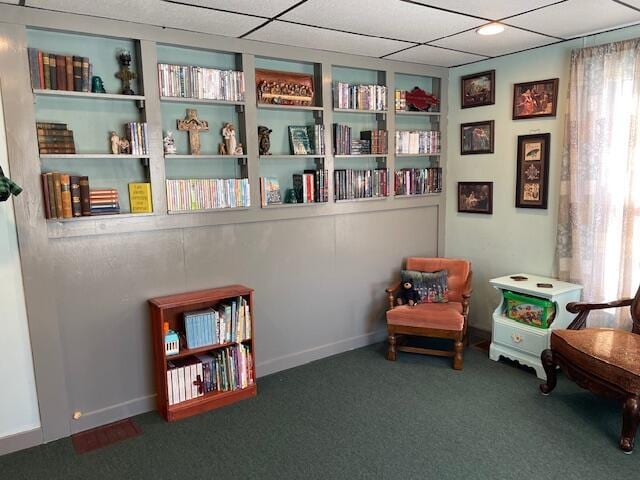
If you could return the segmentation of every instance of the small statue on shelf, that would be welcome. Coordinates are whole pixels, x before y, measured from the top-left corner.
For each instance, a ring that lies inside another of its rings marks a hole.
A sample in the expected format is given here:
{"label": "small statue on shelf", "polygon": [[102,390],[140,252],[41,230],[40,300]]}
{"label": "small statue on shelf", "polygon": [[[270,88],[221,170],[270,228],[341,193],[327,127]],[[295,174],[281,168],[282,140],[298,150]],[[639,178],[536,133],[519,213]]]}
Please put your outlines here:
{"label": "small statue on shelf", "polygon": [[103,80],[98,76],[93,76],[92,79],[92,84],[91,91],[94,93],[106,93],[106,91],[104,87]]}
{"label": "small statue on shelf", "polygon": [[112,130],[110,139],[111,145],[111,150],[112,154],[116,155],[120,153],[120,139],[118,135],[117,135],[115,131],[113,131]]}
{"label": "small statue on shelf", "polygon": [[294,189],[290,188],[291,189],[287,189],[285,197],[285,203],[289,204],[293,204],[298,203],[298,201],[296,193]]}
{"label": "small statue on shelf", "polygon": [[200,133],[209,131],[209,126],[207,121],[201,120],[198,117],[197,109],[187,109],[186,114],[186,119],[177,119],[177,127],[179,131],[188,131],[189,137],[190,155],[200,155],[201,151],[200,140]]}
{"label": "small statue on shelf", "polygon": [[119,143],[119,153],[122,154],[129,154],[130,152],[130,141],[125,138],[120,138]]}
{"label": "small statue on shelf", "polygon": [[122,83],[122,94],[127,95],[134,95],[134,92],[131,88],[131,81],[137,78],[137,74],[130,70],[130,66],[132,59],[130,52],[126,50],[121,50],[118,55],[118,59],[120,66],[120,71],[115,74],[116,78],[120,79]]}
{"label": "small statue on shelf", "polygon": [[166,135],[163,139],[164,153],[169,155],[176,154],[175,140],[173,136],[173,132],[169,130],[169,131],[166,132]]}
{"label": "small statue on shelf", "polygon": [[259,146],[259,155],[270,155],[269,148],[270,150],[270,134],[272,130],[265,126],[258,126]]}
{"label": "small statue on shelf", "polygon": [[225,142],[219,146],[219,150],[220,154],[225,155],[232,155],[237,154],[237,142],[235,134],[235,127],[230,123],[228,122],[224,124],[221,133]]}
{"label": "small statue on shelf", "polygon": [[243,149],[243,147],[241,143],[240,142],[237,146],[235,151],[235,155],[242,155],[244,154]]}

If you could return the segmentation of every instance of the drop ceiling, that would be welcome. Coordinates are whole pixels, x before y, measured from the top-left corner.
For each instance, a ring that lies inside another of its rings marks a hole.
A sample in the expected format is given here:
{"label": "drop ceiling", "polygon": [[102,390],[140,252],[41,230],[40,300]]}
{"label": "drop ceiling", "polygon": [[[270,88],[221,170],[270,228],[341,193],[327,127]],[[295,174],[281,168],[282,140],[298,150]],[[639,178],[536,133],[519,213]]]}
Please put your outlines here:
{"label": "drop ceiling", "polygon": [[[280,44],[309,47],[324,50],[449,67],[547,45],[587,35],[640,23],[640,0],[133,0],[0,0],[0,3],[18,4],[24,7],[82,14]],[[492,21],[498,21],[505,25],[505,31],[499,35],[486,37],[476,34],[476,29]]]}

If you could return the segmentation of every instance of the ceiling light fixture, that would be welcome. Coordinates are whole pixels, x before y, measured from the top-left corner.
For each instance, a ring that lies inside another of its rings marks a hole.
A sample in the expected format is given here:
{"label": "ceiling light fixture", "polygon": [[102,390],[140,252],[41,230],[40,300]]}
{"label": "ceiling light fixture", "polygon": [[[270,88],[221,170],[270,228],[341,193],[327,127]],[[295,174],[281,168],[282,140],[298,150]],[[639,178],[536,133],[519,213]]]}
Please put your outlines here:
{"label": "ceiling light fixture", "polygon": [[495,35],[503,32],[505,29],[504,25],[495,22],[483,26],[477,29],[476,32],[481,35],[487,36],[491,35]]}

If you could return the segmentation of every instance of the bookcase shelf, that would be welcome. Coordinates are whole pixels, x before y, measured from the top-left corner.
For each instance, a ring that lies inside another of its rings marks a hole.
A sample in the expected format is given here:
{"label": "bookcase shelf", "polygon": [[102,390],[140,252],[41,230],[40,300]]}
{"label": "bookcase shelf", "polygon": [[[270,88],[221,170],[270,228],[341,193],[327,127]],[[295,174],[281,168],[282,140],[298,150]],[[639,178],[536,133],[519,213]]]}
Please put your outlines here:
{"label": "bookcase shelf", "polygon": [[433,192],[435,193],[414,194],[408,194],[394,195],[394,197],[392,198],[399,199],[405,199],[414,198],[425,197],[438,196],[442,194],[442,192]]}
{"label": "bookcase shelf", "polygon": [[261,208],[268,209],[291,208],[300,207],[327,205],[329,202],[309,202],[305,203],[290,203],[272,204],[264,206]]}
{"label": "bookcase shelf", "polygon": [[257,108],[261,109],[278,110],[292,110],[315,111],[323,111],[323,107],[314,106],[294,105],[283,105],[275,104],[257,103]]}
{"label": "bookcase shelf", "polygon": [[296,159],[315,158],[324,159],[327,155],[304,154],[306,155],[294,154],[274,154],[272,155],[259,155],[259,160],[272,159]]}
{"label": "bookcase shelf", "polygon": [[35,96],[45,96],[68,97],[90,99],[110,100],[127,101],[144,101],[146,96],[138,95],[130,95],[107,93],[83,92],[62,90],[40,89],[32,89]]}
{"label": "bookcase shelf", "polygon": [[399,158],[423,157],[441,156],[441,153],[414,153],[416,154],[408,153],[396,153],[395,156]]}
{"label": "bookcase shelf", "polygon": [[387,158],[389,154],[341,154],[339,155],[334,155],[334,158],[370,158],[374,157]]}
{"label": "bookcase shelf", "polygon": [[338,108],[334,107],[332,111],[339,113],[348,113],[371,114],[387,114],[389,110],[372,110],[358,109],[342,108]]}
{"label": "bookcase shelf", "polygon": [[148,155],[118,154],[112,154],[106,153],[102,154],[98,153],[88,153],[86,154],[76,153],[74,154],[40,154],[40,159],[62,159],[66,158],[71,159],[75,158],[78,159],[100,159],[104,158],[121,159],[147,159],[151,157]]}
{"label": "bookcase shelf", "polygon": [[164,156],[166,160],[173,159],[204,159],[202,160],[211,159],[244,159],[248,158],[248,155],[230,155],[208,154],[197,155],[185,154],[168,154]]}
{"label": "bookcase shelf", "polygon": [[47,223],[68,223],[84,221],[113,219],[117,218],[121,219],[126,218],[153,216],[154,212],[136,213],[123,212],[118,214],[93,215],[68,218],[58,218],[46,219]]}
{"label": "bookcase shelf", "polygon": [[395,111],[396,115],[418,116],[440,116],[442,112],[435,112],[415,111],[411,111],[397,110]]}
{"label": "bookcase shelf", "polygon": [[170,210],[167,212],[169,215],[190,214],[204,213],[238,211],[247,210],[251,207],[234,207],[230,208],[215,208],[209,209],[187,210]]}
{"label": "bookcase shelf", "polygon": [[233,101],[210,99],[202,98],[180,97],[175,97],[164,96],[160,97],[160,102],[167,102],[188,104],[190,103],[207,104],[220,105],[241,106],[245,106],[247,102],[241,101]]}
{"label": "bookcase shelf", "polygon": [[371,197],[361,198],[349,199],[335,200],[335,203],[350,203],[357,202],[372,201],[376,201],[385,200],[389,198],[388,196],[386,197]]}
{"label": "bookcase shelf", "polygon": [[[159,413],[168,421],[174,421],[230,404],[257,394],[257,387],[255,381],[254,339],[255,335],[254,316],[253,289],[240,285],[232,285],[224,287],[154,298],[149,300],[150,314],[156,385],[156,400]],[[168,384],[168,362],[178,359],[186,359],[191,355],[204,353],[241,344],[250,348],[250,378],[254,380],[247,387],[228,391],[213,391],[192,399],[169,405]],[[178,355],[166,355],[165,351],[163,326],[166,322],[173,331],[184,332],[184,322],[183,317],[185,313],[211,308],[223,302],[237,299],[239,297],[245,298],[249,307],[251,338],[241,342],[230,342],[191,349],[181,346]]]}

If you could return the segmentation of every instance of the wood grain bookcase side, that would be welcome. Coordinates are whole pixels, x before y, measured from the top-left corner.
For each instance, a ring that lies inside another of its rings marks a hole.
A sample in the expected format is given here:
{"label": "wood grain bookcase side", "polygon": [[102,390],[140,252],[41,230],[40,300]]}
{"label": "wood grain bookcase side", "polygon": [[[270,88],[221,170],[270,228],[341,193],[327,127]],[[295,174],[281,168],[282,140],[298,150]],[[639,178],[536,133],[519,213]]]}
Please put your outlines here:
{"label": "wood grain bookcase side", "polygon": [[164,322],[168,322],[169,328],[175,331],[183,332],[183,313],[211,307],[223,301],[243,297],[249,303],[251,327],[251,338],[240,343],[249,345],[252,357],[254,356],[254,316],[253,289],[240,285],[230,285],[230,286],[153,298],[149,300],[153,346],[157,409],[166,421],[174,421],[234,403],[257,394],[255,359],[252,362],[252,376],[254,383],[246,388],[221,392],[217,391],[207,393],[203,396],[169,406],[167,390],[167,361],[201,353],[205,353],[236,345],[236,341],[191,349],[182,346],[178,355],[165,356],[163,328]]}

